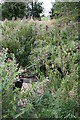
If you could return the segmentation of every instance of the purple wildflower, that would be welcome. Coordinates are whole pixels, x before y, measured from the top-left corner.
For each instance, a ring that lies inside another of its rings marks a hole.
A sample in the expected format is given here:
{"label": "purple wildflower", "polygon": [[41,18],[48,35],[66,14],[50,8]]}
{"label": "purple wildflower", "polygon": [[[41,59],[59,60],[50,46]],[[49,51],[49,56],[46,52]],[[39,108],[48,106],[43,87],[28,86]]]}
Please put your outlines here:
{"label": "purple wildflower", "polygon": [[44,84],[44,87],[46,87],[46,84]]}
{"label": "purple wildflower", "polygon": [[42,94],[41,90],[40,92],[39,90],[39,94]]}
{"label": "purple wildflower", "polygon": [[46,80],[49,81],[48,77],[46,77]]}
{"label": "purple wildflower", "polygon": [[11,62],[10,58],[9,61],[10,62]]}
{"label": "purple wildflower", "polygon": [[22,74],[23,73],[26,71],[22,70]]}
{"label": "purple wildflower", "polygon": [[30,88],[25,89],[28,91],[29,89]]}
{"label": "purple wildflower", "polygon": [[14,57],[13,60],[14,62]]}
{"label": "purple wildflower", "polygon": [[5,49],[6,48],[3,48],[3,52]]}
{"label": "purple wildflower", "polygon": [[19,76],[19,78],[22,78],[22,76]]}
{"label": "purple wildflower", "polygon": [[9,70],[10,72],[10,67]]}
{"label": "purple wildflower", "polygon": [[11,73],[9,73],[9,76],[11,76]]}
{"label": "purple wildflower", "polygon": [[20,79],[16,80],[19,81],[20,81]]}
{"label": "purple wildflower", "polygon": [[46,80],[44,80],[44,83],[46,83]]}
{"label": "purple wildflower", "polygon": [[8,48],[6,48],[7,53],[8,52]]}
{"label": "purple wildflower", "polygon": [[15,80],[16,80],[15,76],[14,79]]}

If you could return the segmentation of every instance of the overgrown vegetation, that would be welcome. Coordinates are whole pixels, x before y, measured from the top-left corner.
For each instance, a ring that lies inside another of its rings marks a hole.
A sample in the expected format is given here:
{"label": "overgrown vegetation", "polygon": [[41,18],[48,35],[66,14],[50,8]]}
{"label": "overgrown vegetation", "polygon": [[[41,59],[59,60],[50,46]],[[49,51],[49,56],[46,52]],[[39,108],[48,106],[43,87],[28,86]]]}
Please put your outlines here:
{"label": "overgrown vegetation", "polygon": [[14,53],[17,59],[18,63],[20,63],[20,65],[25,66],[28,62],[28,60],[29,62],[28,57],[31,51],[31,46],[33,45],[34,41],[34,35],[31,25],[27,23],[29,22],[22,20],[22,22],[19,20],[16,21],[12,20],[14,21],[9,22],[11,21],[5,21],[3,25],[1,26],[2,28],[2,38],[1,45],[5,48],[7,48],[8,46],[9,50],[8,52],[10,53],[10,52]]}
{"label": "overgrown vegetation", "polygon": [[[80,50],[80,46],[78,34],[78,22],[75,22],[75,16],[70,19],[69,19],[64,16],[59,19],[56,19],[56,23],[53,25],[53,29],[47,30],[48,31],[41,30],[37,27],[38,28],[34,29],[35,26],[34,26],[33,22],[29,22],[25,19],[21,20],[11,21],[4,21],[2,25],[1,23],[2,33],[2,37],[1,44],[2,49],[0,57],[0,74],[2,82],[2,91],[3,99],[2,97],[3,113],[3,118],[12,118],[16,119],[21,118],[78,118],[80,117],[79,104],[79,94],[80,96],[79,89],[79,65],[80,55],[79,57]],[[22,90],[20,92],[17,88],[14,92],[13,90],[13,86],[16,80],[18,80],[20,75],[24,76],[25,77],[27,75],[36,76],[37,80],[38,81],[33,83],[33,82],[26,84]],[[17,66],[17,62],[19,63],[21,67],[20,68],[18,72]],[[21,69],[23,69],[26,68],[27,72],[26,73]],[[23,104],[21,106],[20,103],[20,98]]]}

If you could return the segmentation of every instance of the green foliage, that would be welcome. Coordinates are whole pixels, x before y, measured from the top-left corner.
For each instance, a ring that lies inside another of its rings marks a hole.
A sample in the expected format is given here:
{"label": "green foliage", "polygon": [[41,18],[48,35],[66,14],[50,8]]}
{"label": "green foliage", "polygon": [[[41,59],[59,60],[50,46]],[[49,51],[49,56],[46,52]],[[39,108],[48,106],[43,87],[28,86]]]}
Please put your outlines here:
{"label": "green foliage", "polygon": [[18,101],[19,97],[19,95],[14,94],[13,91],[13,86],[16,80],[18,79],[19,75],[20,74],[21,74],[22,69],[20,68],[17,72],[17,65],[15,59],[14,54],[10,55],[12,56],[12,60],[6,57],[8,57],[7,50],[8,52],[8,48],[6,48],[6,51],[3,47],[3,51],[0,52],[0,78],[2,85],[2,89],[1,87],[2,91],[2,94],[1,92],[2,96],[2,117],[4,118],[13,117],[16,113],[17,108],[16,103]]}
{"label": "green foliage", "polygon": [[[15,59],[14,54],[12,54],[12,60],[6,57],[8,57],[8,48],[4,49],[4,47],[2,52],[1,50],[0,59],[0,74],[2,85],[2,107],[3,105],[2,112],[3,114],[2,115],[3,119],[9,118],[12,119],[16,119],[24,117],[31,117],[36,118],[34,117],[39,117],[39,110],[42,109],[42,100],[46,106],[46,103],[45,98],[47,101],[46,97],[47,93],[45,93],[47,86],[47,84],[50,82],[48,81],[50,80],[46,79],[42,82],[37,82],[37,84],[33,84],[27,85],[23,87],[22,92],[18,91],[18,90],[17,88],[14,92],[13,90],[13,86],[16,81],[17,80],[19,79],[19,75],[20,75],[22,71],[21,67],[17,72],[17,65]],[[21,107],[19,104],[18,106],[20,98],[24,104]],[[40,105],[41,109],[40,107],[37,113],[36,112],[36,108],[37,110]],[[43,86],[46,84],[46,87]]]}
{"label": "green foliage", "polygon": [[1,44],[4,48],[8,47],[9,49],[9,53],[12,52],[14,53],[17,59],[18,63],[21,63],[19,64],[23,66],[27,65],[28,61],[28,57],[30,53],[32,44],[33,44],[34,40],[34,35],[31,25],[26,22],[28,21],[22,20],[22,22],[19,20],[15,21],[17,22],[12,21],[8,22],[10,21],[5,21],[3,25],[2,23],[1,29],[2,27],[2,44]]}
{"label": "green foliage", "polygon": [[[42,103],[40,99],[39,107],[40,111],[39,112],[40,114],[38,115],[42,118],[46,117],[63,118],[74,118],[78,117],[78,92],[77,94],[78,83],[79,73],[78,75],[79,63],[79,57],[78,55],[80,50],[76,49],[75,53],[74,50],[79,44],[79,42],[77,38],[78,34],[77,24],[73,23],[71,23],[71,25],[66,27],[66,29],[65,30],[65,25],[61,32],[60,29],[56,24],[55,29],[52,30],[54,31],[43,33],[44,32],[39,33],[36,37],[36,41],[34,43],[34,47],[33,47],[30,55],[30,59],[32,64],[35,64],[36,67],[35,74],[37,69],[37,71],[38,77],[41,82],[44,77],[44,71],[43,74],[40,70],[40,66],[44,65],[45,63],[46,69],[46,76],[50,77],[49,78],[49,82],[48,87],[45,92],[44,95],[46,94],[48,96],[45,96],[45,100],[44,101],[44,97],[42,97]],[[58,71],[57,67],[61,67],[63,73],[63,77],[61,77],[61,73]],[[46,105],[45,107],[45,102],[46,100]],[[49,100],[49,98],[50,99],[50,103]],[[37,108],[36,108],[37,110],[39,109]],[[61,56],[62,53],[62,58]],[[46,113],[48,112],[49,114]],[[36,60],[36,64],[35,62]],[[51,98],[50,96],[51,94]],[[42,109],[41,107],[42,105]],[[49,105],[48,103],[49,102]]]}
{"label": "green foliage", "polygon": [[42,3],[37,2],[39,3],[35,2],[33,8],[33,17],[37,18],[40,17],[40,13],[42,13],[43,12]]}
{"label": "green foliage", "polygon": [[31,2],[26,1],[28,2],[3,2],[2,5],[2,19],[4,20],[6,17],[9,21],[10,20],[14,17],[16,21],[17,18],[23,18],[25,15],[27,19],[29,17],[32,16],[34,17],[32,18],[36,18],[40,19],[40,15],[43,11],[42,3],[43,4],[42,2],[38,3],[40,2],[34,2],[34,4],[31,0]]}
{"label": "green foliage", "polygon": [[[5,104],[5,111],[3,108],[4,118],[11,117],[16,119],[21,118],[62,118],[79,118],[79,84],[78,86],[79,80],[79,51],[80,45],[79,47],[78,28],[77,23],[71,22],[67,26],[67,20],[69,20],[70,19],[61,18],[60,20],[58,19],[57,23],[52,30],[44,32],[37,29],[37,34],[35,37],[35,42],[34,40],[34,36],[32,28],[28,22],[24,20],[21,22],[18,20],[14,22],[12,21],[5,21],[2,25],[2,45],[6,48],[8,45],[9,49],[8,53],[10,54],[10,52],[14,52],[16,57],[19,62],[23,65],[27,62],[27,66],[25,68],[30,70],[26,72],[28,72],[33,73],[30,75],[33,75],[37,77],[37,82],[35,83],[31,83],[25,84],[25,85],[20,92],[16,91],[19,93],[13,95],[12,91],[10,95],[9,88],[11,92],[11,89],[12,83],[10,87],[7,79],[7,84],[3,83],[4,87],[5,87],[3,92],[5,97],[8,101],[13,100],[10,103],[9,108],[6,104],[6,99],[2,102]],[[2,74],[4,80],[5,77],[7,72],[5,74],[4,70],[6,71],[7,66],[6,65],[7,63],[4,62],[4,66],[5,66]],[[20,98],[24,104],[21,106],[16,106]],[[46,70],[45,71],[40,69],[41,66],[45,66]],[[10,80],[14,81],[14,77],[12,75],[9,80]],[[13,96],[11,100],[10,98],[12,93]],[[25,63],[26,57],[27,54],[27,60]],[[17,73],[15,70],[15,77]],[[9,92],[5,93],[5,88],[7,92],[8,91]],[[9,64],[14,65],[13,63],[9,63]],[[1,65],[3,66],[3,64],[1,61]],[[5,96],[9,96],[8,98],[6,97]],[[13,30],[14,27],[14,32]],[[6,43],[7,40],[7,45]],[[12,71],[13,73],[13,68]],[[46,71],[46,76],[45,74]],[[13,106],[12,108],[10,107]]]}
{"label": "green foliage", "polygon": [[79,10],[79,6],[78,2],[55,2],[57,3],[53,4],[53,8],[52,6],[50,13],[51,13],[51,18],[55,18],[66,17],[70,18],[72,20],[73,19],[77,19],[79,16],[78,12]]}
{"label": "green foliage", "polygon": [[2,19],[2,6],[0,2],[0,19]]}
{"label": "green foliage", "polygon": [[28,18],[29,14],[31,16],[33,16],[33,20],[35,18],[40,18],[40,15],[43,11],[42,3],[43,4],[42,2],[38,3],[40,2],[33,2],[35,3],[31,2],[30,4],[27,4],[27,10],[26,14]]}
{"label": "green foliage", "polygon": [[25,12],[25,10],[26,6],[24,2],[3,2],[2,5],[2,19],[4,20],[6,18],[10,20],[11,20],[14,16],[16,20],[18,18],[16,17],[22,18],[26,15]]}

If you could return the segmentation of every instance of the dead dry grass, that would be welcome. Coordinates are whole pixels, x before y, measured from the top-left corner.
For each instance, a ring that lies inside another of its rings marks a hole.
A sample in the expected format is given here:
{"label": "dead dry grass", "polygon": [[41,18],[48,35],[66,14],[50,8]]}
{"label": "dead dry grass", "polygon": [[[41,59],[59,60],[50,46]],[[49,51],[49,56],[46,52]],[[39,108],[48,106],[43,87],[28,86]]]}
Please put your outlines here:
{"label": "dead dry grass", "polygon": [[42,26],[49,25],[47,26],[53,25],[57,22],[56,21],[55,19],[51,20],[39,21],[38,20],[34,21],[32,18],[29,22],[30,23],[36,23],[37,26],[44,25]]}

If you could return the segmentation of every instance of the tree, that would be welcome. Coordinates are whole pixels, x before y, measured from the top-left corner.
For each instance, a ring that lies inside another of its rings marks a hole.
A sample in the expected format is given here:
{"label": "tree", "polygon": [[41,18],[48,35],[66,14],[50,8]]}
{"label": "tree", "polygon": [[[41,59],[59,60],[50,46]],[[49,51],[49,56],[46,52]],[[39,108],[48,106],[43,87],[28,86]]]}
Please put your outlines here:
{"label": "tree", "polygon": [[5,2],[3,3],[2,4],[2,19],[4,20],[6,18],[10,20],[11,20],[14,16],[16,20],[18,18],[16,17],[22,18],[26,15],[25,12],[25,10],[26,6],[24,2]]}
{"label": "tree", "polygon": [[14,16],[16,20],[17,17],[22,18],[25,16],[28,18],[28,16],[32,16],[34,20],[34,18],[40,18],[40,13],[44,12],[43,11],[42,2],[41,3],[37,2],[33,2],[33,0],[27,0],[24,2],[8,2],[4,1],[2,4],[2,19],[4,20],[6,18],[10,20],[11,20]]}
{"label": "tree", "polygon": [[51,18],[55,17],[53,18],[65,17],[69,18],[70,16],[71,20],[74,16],[75,18],[76,19],[78,15],[78,2],[72,2],[74,3],[70,2],[57,2],[54,4],[53,5],[50,12],[51,15],[50,16]]}
{"label": "tree", "polygon": [[40,17],[40,13],[44,12],[43,11],[42,4],[44,3],[35,2],[33,8],[33,17],[37,17],[35,18],[39,17],[38,18]]}
{"label": "tree", "polygon": [[2,6],[0,2],[0,21],[2,18]]}
{"label": "tree", "polygon": [[29,15],[33,17],[33,19],[36,18],[40,18],[40,15],[43,11],[42,3],[43,5],[42,1],[41,3],[37,2],[33,2],[35,3],[31,2],[29,3],[28,3],[26,8],[27,10],[26,14],[27,18]]}

